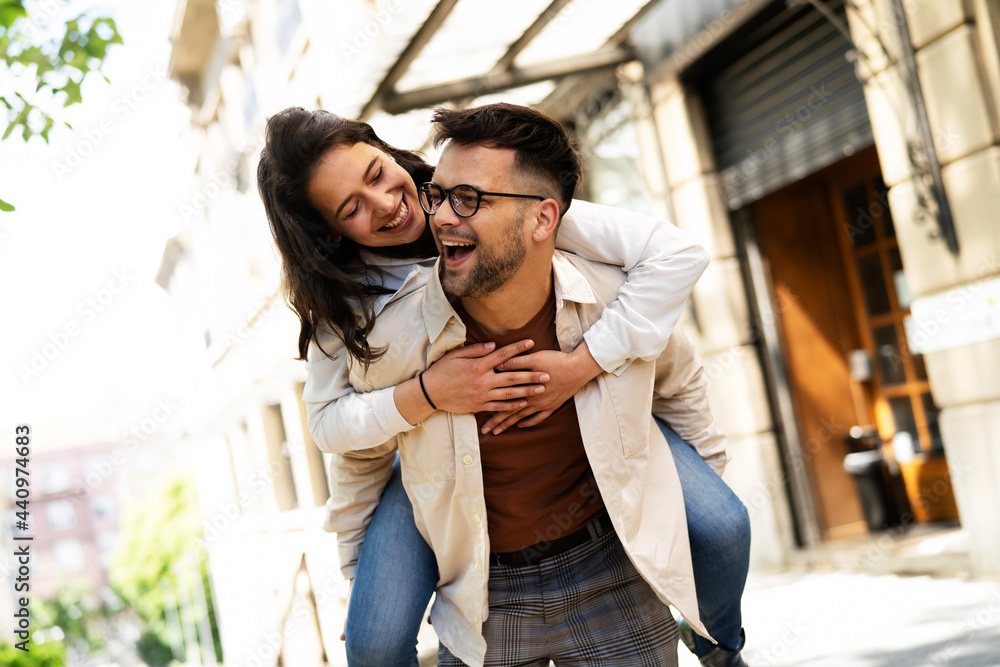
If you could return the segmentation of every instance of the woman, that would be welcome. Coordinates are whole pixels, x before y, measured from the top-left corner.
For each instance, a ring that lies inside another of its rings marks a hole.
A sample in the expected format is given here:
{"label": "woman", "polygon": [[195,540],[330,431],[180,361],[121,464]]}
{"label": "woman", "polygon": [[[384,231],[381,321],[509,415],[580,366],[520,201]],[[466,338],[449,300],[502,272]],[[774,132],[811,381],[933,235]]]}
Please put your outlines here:
{"label": "woman", "polygon": [[[498,413],[483,429],[534,425],[599,373],[622,368],[635,358],[653,359],[660,353],[689,293],[708,261],[703,251],[672,225],[578,201],[564,218],[556,246],[590,259],[618,265],[630,272],[617,300],[572,353],[540,352],[507,359],[530,348],[528,340],[495,351],[482,344],[450,351],[420,375],[393,388],[357,394],[347,381],[349,363],[374,364],[392,349],[370,349],[366,338],[377,315],[400,287],[412,280],[425,280],[437,253],[418,202],[416,184],[430,180],[433,169],[413,153],[388,146],[365,124],[324,113],[292,108],[270,118],[258,172],[258,184],[275,240],[281,253],[286,296],[301,321],[299,353],[310,362],[304,399],[309,409],[309,427],[320,449],[338,453],[374,447],[413,427],[437,409],[463,413],[489,411]],[[395,470],[364,535],[338,535],[342,548],[365,539],[357,563],[343,563],[343,572],[353,585],[345,636],[350,664],[416,665],[414,645],[419,622],[437,580],[434,556],[415,529],[410,506]],[[689,446],[665,429],[680,470],[686,470],[685,502],[714,508],[692,531],[692,553],[697,562],[701,547],[717,561],[720,552],[737,552],[729,571],[716,563],[707,574],[714,586],[699,586],[699,606],[710,608],[712,588],[742,591],[748,529],[745,508]],[[719,546],[709,538],[728,530],[731,521],[739,537]],[[736,650],[742,647],[736,595],[735,639],[725,644]],[[712,612],[702,616],[714,636],[727,636],[711,627]],[[725,623],[733,624],[731,608]]]}

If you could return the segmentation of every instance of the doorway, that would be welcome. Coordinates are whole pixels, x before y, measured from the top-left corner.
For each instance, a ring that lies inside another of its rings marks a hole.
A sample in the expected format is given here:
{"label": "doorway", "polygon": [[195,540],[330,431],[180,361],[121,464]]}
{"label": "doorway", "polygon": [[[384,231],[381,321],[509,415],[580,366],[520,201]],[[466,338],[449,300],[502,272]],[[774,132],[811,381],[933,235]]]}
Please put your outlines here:
{"label": "doorway", "polygon": [[909,292],[875,148],[869,148],[753,203],[752,210],[756,233],[772,285],[772,304],[777,314],[802,447],[823,538],[832,539],[866,533],[868,526],[853,478],[844,469],[844,461],[860,428],[879,443],[895,471],[897,459],[911,510],[904,523],[958,518],[937,422],[938,410],[933,401],[922,356],[910,353],[906,334],[911,325]]}

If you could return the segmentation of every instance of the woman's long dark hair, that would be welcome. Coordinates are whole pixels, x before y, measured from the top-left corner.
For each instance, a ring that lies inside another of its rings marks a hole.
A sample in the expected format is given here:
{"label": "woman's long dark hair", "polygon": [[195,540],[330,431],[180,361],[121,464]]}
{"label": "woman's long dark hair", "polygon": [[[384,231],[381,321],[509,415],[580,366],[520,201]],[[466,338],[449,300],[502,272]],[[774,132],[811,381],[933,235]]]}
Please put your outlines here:
{"label": "woman's long dark hair", "polygon": [[328,325],[343,341],[349,353],[366,366],[384,355],[385,349],[372,349],[366,341],[376,319],[369,297],[391,292],[382,286],[382,273],[376,266],[366,263],[359,254],[362,246],[347,238],[334,242],[335,233],[324,218],[308,201],[306,190],[318,164],[331,148],[367,143],[391,156],[418,184],[430,180],[434,169],[415,153],[395,148],[381,141],[368,123],[343,118],[326,111],[310,111],[294,106],[273,116],[267,120],[265,147],[261,154],[257,173],[258,187],[272,233],[282,258],[281,280],[285,300],[301,321],[298,348],[300,359],[305,359],[309,343],[315,337],[318,326]]}

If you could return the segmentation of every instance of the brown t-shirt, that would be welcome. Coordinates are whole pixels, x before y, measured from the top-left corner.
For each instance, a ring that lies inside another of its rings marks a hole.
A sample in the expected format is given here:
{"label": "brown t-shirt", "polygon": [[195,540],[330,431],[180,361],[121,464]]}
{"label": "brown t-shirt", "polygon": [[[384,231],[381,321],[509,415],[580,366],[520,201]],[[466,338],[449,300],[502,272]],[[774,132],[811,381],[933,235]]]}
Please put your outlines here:
{"label": "brown t-shirt", "polygon": [[[583,444],[574,403],[571,398],[539,425],[528,428],[511,427],[499,435],[479,434],[489,538],[492,552],[510,552],[568,535],[584,525],[604,508]],[[503,335],[487,335],[456,300],[453,305],[467,327],[467,344],[492,341],[498,348],[528,338],[535,342],[530,352],[559,349],[555,326],[556,304],[554,293],[550,293],[549,298],[542,308],[524,327]],[[488,411],[475,414],[480,429],[491,415]]]}

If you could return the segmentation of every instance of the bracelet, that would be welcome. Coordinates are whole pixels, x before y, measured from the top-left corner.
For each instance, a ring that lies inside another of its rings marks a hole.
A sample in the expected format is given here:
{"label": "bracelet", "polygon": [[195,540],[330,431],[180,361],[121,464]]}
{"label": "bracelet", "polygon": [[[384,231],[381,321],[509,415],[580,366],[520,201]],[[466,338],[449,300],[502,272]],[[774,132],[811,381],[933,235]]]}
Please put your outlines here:
{"label": "bracelet", "polygon": [[424,372],[421,372],[418,376],[419,383],[424,396],[427,402],[434,410],[438,409],[429,396],[427,392],[422,377]]}

